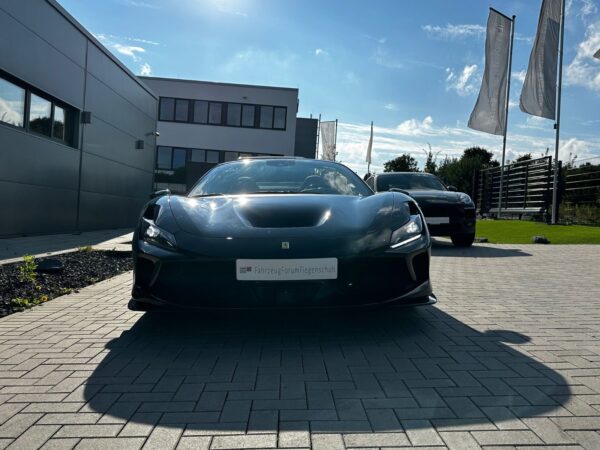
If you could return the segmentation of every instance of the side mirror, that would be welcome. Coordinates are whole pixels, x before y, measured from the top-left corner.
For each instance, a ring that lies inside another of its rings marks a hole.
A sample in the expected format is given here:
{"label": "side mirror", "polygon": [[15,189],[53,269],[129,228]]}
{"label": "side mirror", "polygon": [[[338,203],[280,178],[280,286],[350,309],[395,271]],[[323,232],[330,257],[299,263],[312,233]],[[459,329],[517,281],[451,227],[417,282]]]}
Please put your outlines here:
{"label": "side mirror", "polygon": [[398,188],[390,188],[389,191],[394,192],[399,192],[404,194],[408,196],[410,196],[410,193],[408,191]]}
{"label": "side mirror", "polygon": [[170,196],[171,195],[171,191],[168,189],[163,189],[165,190],[160,190],[156,191],[150,195],[150,199],[152,199],[163,196],[168,195]]}
{"label": "side mirror", "polygon": [[446,187],[448,191],[456,192],[458,191],[456,187],[451,185],[450,185]]}

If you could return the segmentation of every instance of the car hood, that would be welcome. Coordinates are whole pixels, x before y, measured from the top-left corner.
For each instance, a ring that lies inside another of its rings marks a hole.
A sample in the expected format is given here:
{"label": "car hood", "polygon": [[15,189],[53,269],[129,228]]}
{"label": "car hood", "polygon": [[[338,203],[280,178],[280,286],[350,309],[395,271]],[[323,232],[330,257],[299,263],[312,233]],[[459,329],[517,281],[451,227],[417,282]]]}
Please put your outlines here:
{"label": "car hood", "polygon": [[229,238],[300,237],[313,236],[317,238],[360,236],[392,229],[395,224],[408,221],[408,208],[399,208],[394,206],[396,195],[374,195],[366,197],[334,195],[288,194],[263,194],[256,195],[221,196],[198,198],[171,196],[169,203],[173,216],[179,228],[187,234],[205,238]]}
{"label": "car hood", "polygon": [[459,193],[451,191],[429,190],[408,190],[407,192],[419,203],[432,203],[453,204],[460,203]]}

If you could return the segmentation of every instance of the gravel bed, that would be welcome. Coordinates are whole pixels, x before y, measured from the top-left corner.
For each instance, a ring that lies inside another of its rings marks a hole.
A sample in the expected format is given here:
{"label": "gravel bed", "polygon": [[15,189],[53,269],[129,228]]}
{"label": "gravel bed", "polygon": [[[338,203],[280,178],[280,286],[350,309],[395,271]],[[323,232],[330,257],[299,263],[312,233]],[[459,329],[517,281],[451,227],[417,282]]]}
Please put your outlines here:
{"label": "gravel bed", "polygon": [[64,265],[64,269],[58,273],[35,273],[35,281],[24,280],[20,268],[25,264],[22,262],[0,265],[0,317],[22,310],[28,306],[22,307],[23,299],[31,306],[74,291],[133,269],[133,264],[131,252],[103,251],[81,251],[35,259],[36,264],[46,259],[60,260]]}

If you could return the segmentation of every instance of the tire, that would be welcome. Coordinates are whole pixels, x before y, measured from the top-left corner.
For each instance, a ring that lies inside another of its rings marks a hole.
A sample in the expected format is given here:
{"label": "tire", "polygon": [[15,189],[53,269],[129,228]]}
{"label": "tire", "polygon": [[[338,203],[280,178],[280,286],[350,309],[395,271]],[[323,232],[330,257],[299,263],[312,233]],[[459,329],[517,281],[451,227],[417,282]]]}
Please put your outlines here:
{"label": "tire", "polygon": [[128,304],[128,309],[132,311],[140,312],[144,312],[151,311],[156,309],[156,307],[147,303],[141,302],[134,299],[131,299]]}
{"label": "tire", "polygon": [[453,235],[451,236],[451,240],[454,246],[461,247],[468,247],[472,246],[473,243],[475,238],[475,233],[471,233],[473,234],[463,234]]}

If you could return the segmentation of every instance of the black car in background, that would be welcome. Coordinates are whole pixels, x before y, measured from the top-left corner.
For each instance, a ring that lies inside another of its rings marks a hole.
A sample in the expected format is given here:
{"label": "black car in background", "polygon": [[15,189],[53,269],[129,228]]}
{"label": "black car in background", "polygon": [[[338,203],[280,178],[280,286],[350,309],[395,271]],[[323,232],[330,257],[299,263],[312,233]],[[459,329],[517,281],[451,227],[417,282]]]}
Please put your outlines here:
{"label": "black car in background", "polygon": [[469,195],[459,192],[452,186],[446,186],[437,176],[427,173],[405,172],[392,172],[374,175],[367,179],[367,183],[375,192],[398,191],[406,193],[416,200],[424,215],[431,235],[436,236],[449,236],[455,246],[467,247],[472,245],[475,237],[476,225],[475,206]]}
{"label": "black car in background", "polygon": [[155,198],[144,207],[133,238],[134,281],[131,309],[144,310],[159,306],[211,308],[227,308],[363,306],[391,302],[404,305],[434,304],[429,275],[431,241],[421,213],[414,199],[400,192],[388,192],[377,195],[351,170],[337,162],[284,158],[248,158],[216,166],[203,176],[187,196],[165,195]]}

